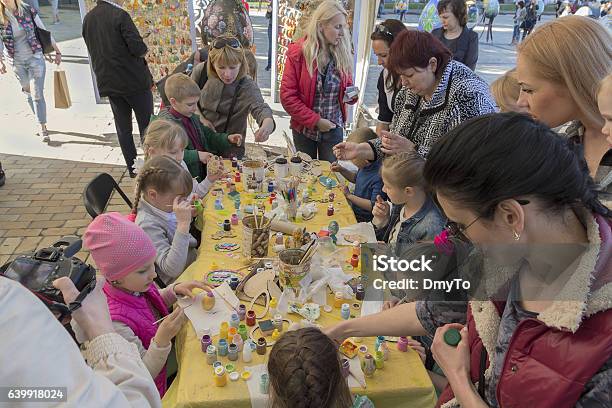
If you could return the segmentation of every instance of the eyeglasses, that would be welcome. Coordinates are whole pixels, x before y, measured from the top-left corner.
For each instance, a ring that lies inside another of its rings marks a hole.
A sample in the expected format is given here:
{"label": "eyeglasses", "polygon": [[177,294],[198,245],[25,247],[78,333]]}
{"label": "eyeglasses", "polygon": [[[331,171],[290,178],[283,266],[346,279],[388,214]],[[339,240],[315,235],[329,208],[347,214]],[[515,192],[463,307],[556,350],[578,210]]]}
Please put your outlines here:
{"label": "eyeglasses", "polygon": [[384,24],[380,23],[375,26],[374,32],[376,33],[380,33],[389,36],[393,41],[394,36]]}
{"label": "eyeglasses", "polygon": [[234,37],[230,37],[228,38],[221,38],[215,39],[213,43],[213,47],[216,49],[221,49],[227,46],[231,47],[232,48],[237,49],[241,48],[241,45],[238,39]]}
{"label": "eyeglasses", "polygon": [[[483,216],[479,216],[471,222],[466,226],[462,226],[452,221],[448,221],[444,229],[452,236],[462,241],[468,243],[472,241],[464,234],[468,228],[475,224]],[[527,205],[531,202],[529,200],[517,199],[516,201],[522,206]]]}

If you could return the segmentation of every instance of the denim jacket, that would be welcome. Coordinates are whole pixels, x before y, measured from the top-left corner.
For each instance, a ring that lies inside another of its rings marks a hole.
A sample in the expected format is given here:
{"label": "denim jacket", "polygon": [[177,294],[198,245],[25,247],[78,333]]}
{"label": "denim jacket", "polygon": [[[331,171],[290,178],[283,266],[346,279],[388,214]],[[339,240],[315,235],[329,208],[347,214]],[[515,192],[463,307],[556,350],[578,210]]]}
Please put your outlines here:
{"label": "denim jacket", "polygon": [[[426,201],[416,214],[406,220],[401,224],[395,248],[396,254],[400,252],[401,248],[413,244],[418,241],[431,240],[444,229],[447,220],[429,195]],[[384,227],[376,230],[377,239],[388,242],[395,225],[399,221],[403,205],[393,205],[391,211],[389,223]]]}

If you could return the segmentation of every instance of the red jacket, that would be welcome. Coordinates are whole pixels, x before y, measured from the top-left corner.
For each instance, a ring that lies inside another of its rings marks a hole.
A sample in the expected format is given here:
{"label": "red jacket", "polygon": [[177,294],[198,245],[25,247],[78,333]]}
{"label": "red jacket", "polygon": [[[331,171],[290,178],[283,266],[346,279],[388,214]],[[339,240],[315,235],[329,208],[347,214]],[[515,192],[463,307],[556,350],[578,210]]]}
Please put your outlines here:
{"label": "red jacket", "polygon": [[[540,313],[537,318],[532,318],[521,321],[512,336],[496,391],[496,396],[500,407],[527,407],[550,408],[574,407],[584,391],[584,387],[612,355],[612,311],[609,307],[609,300],[612,295],[611,279],[612,263],[612,224],[602,217],[595,216],[600,228],[592,227],[589,233],[591,248],[581,260],[581,266],[590,266],[585,268],[578,267],[569,283],[586,297],[581,301],[557,301],[548,309]],[[470,372],[472,382],[476,384],[479,379],[480,357],[484,346],[489,357],[493,357],[504,302],[472,301],[468,309],[467,320],[471,367]],[[454,407],[458,404],[451,389],[448,385],[438,400],[438,407]],[[492,372],[491,363],[488,357],[485,379],[490,380]],[[595,240],[599,235],[601,245],[594,245]]]}
{"label": "red jacket", "polygon": [[[307,66],[302,49],[305,39],[304,37],[296,42],[289,45],[287,53],[287,57],[280,88],[280,97],[282,105],[288,114],[291,116],[290,127],[300,133],[305,128],[314,129],[321,116],[312,110],[314,104],[316,89],[316,79],[318,75],[318,69],[315,61],[312,77],[308,72]],[[341,74],[341,84],[338,101],[341,107],[343,118],[346,123],[347,116],[346,107],[343,101],[346,88],[353,85],[351,76]]]}

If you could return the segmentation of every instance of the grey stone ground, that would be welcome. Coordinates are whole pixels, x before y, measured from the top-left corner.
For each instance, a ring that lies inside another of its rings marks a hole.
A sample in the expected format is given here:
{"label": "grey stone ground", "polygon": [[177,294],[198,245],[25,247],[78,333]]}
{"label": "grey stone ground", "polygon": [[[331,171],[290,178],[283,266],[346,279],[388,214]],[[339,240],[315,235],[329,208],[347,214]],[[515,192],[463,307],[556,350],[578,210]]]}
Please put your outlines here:
{"label": "grey stone ground", "polygon": [[[95,104],[89,65],[85,46],[81,34],[81,22],[78,10],[60,10],[62,25],[48,26],[54,34],[64,55],[64,61],[61,66],[66,71],[73,103],[72,107],[66,111],[53,108],[53,66],[48,63],[45,92],[48,106],[48,125],[51,132],[51,143],[45,145],[37,134],[38,126],[28,107],[10,67],[8,74],[0,77],[0,94],[2,98],[2,108],[0,112],[0,152],[10,154],[110,164],[124,164],[118,145],[109,104]],[[491,44],[480,43],[480,56],[476,72],[489,82],[514,65],[515,53],[513,47],[509,46],[512,30],[511,16],[503,15],[496,19],[494,28],[495,42]],[[264,69],[267,62],[267,21],[262,14],[252,15],[258,53],[257,57],[259,68],[258,80],[263,93],[272,107],[276,116],[278,130],[271,136],[268,145],[283,145],[282,130],[289,130],[289,119],[281,105],[272,103],[270,99],[270,75]],[[364,103],[371,108],[376,105],[376,80],[381,68],[372,64]],[[42,7],[43,18],[48,25],[50,14],[50,7]],[[409,15],[407,25],[416,26],[417,15]],[[247,141],[252,140],[252,135],[248,135]],[[383,17],[393,17],[389,14]]]}

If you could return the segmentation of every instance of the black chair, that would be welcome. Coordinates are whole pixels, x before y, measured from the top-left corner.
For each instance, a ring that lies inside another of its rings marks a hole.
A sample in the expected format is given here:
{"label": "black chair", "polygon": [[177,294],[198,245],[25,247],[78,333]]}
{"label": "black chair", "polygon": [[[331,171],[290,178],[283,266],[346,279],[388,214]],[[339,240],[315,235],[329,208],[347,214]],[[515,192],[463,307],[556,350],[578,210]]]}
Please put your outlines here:
{"label": "black chair", "polygon": [[113,192],[116,191],[123,199],[130,208],[132,208],[132,203],[115,181],[112,176],[106,173],[101,173],[89,182],[83,193],[83,199],[85,207],[89,215],[94,218],[105,212]]}

